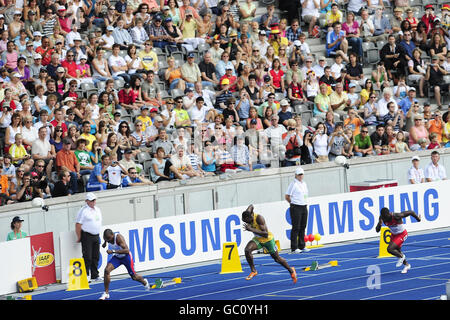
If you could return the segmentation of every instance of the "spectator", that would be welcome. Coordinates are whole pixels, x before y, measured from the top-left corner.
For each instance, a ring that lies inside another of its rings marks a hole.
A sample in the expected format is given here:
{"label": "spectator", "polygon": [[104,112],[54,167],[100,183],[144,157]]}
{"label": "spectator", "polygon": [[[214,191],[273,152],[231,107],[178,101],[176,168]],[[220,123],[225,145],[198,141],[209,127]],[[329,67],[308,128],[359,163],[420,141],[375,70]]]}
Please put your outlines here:
{"label": "spectator", "polygon": [[314,102],[314,111],[313,109],[314,117],[318,115],[324,118],[327,111],[332,110],[330,97],[327,95],[328,87],[328,86],[324,83],[320,85],[320,93],[315,97]]}
{"label": "spectator", "polygon": [[340,122],[335,125],[335,128],[333,132],[329,135],[328,142],[329,153],[328,154],[329,161],[334,161],[334,160],[337,156],[341,156],[344,155],[344,147],[345,143],[351,143],[348,137],[344,134],[343,126],[344,125]]}
{"label": "spectator", "polygon": [[63,142],[63,148],[56,155],[56,164],[57,172],[60,172],[62,170],[66,170],[70,172],[71,179],[70,180],[70,189],[72,194],[78,192],[79,190],[78,186],[78,182],[81,178],[80,169],[81,171],[80,165],[77,160],[77,158],[71,148],[72,140],[65,138]]}
{"label": "spectator", "polygon": [[127,63],[123,57],[119,55],[121,48],[119,44],[115,43],[113,46],[112,50],[112,54],[108,59],[108,64],[112,72],[112,75],[113,79],[118,79],[118,77],[123,77],[124,81],[130,83],[130,79],[131,79],[128,73],[127,74],[128,68]]}
{"label": "spectator", "polygon": [[[387,146],[388,144],[388,140],[387,135],[385,132],[385,126],[382,124],[378,124],[375,131],[370,136],[370,137],[374,151],[377,154],[381,154],[381,150],[383,146]],[[398,140],[398,135],[397,137],[397,142]]]}
{"label": "spectator", "polygon": [[[89,152],[86,151],[86,144],[87,140],[81,138],[76,141],[76,148],[74,151],[75,156],[80,167],[80,176],[86,175],[90,175],[92,170],[94,169],[94,165],[92,163]],[[65,140],[69,141],[66,137]]]}
{"label": "spectator", "polygon": [[343,86],[342,83],[337,83],[335,87],[335,91],[334,91],[329,95],[330,103],[330,111],[335,111],[337,114],[342,115],[346,113],[345,111],[349,108],[351,102],[348,98],[347,93],[343,90]]}
{"label": "spectator", "polygon": [[341,30],[342,26],[340,22],[336,22],[332,24],[333,31],[328,32],[326,40],[326,51],[327,57],[335,56],[340,54],[347,60],[348,41],[346,39],[345,35],[345,31]]}
{"label": "spectator", "polygon": [[378,100],[378,105],[380,117],[384,117],[388,112],[388,104],[391,102],[395,103],[394,104],[394,111],[397,112],[398,108],[397,104],[392,96],[392,89],[390,88],[384,88],[382,94],[383,92],[383,97]]}
{"label": "spectator", "polygon": [[362,63],[361,65],[358,61],[358,56],[355,52],[350,52],[349,55],[349,62],[346,66],[347,73],[346,75],[346,79],[350,81],[351,83],[355,83],[361,86],[365,84],[366,79],[364,75]]}
{"label": "spectator", "polygon": [[398,131],[403,128],[404,122],[404,118],[403,111],[400,109],[396,112],[395,102],[391,101],[387,104],[388,109],[388,113],[386,113],[382,118],[380,114],[380,117],[386,126],[390,125],[395,129],[393,130]]}
{"label": "spectator", "polygon": [[439,64],[439,56],[435,55],[436,56],[432,56],[431,63],[427,68],[425,79],[428,83],[430,87],[434,92],[435,98],[437,102],[438,107],[441,108],[442,106],[441,95],[445,92],[449,92],[449,84],[443,81],[443,76],[448,74]]}
{"label": "spectator", "polygon": [[354,137],[360,133],[361,127],[365,124],[364,120],[360,117],[356,111],[357,110],[349,109],[348,112],[348,117],[345,119],[343,124],[345,129],[351,129]]}
{"label": "spectator", "polygon": [[426,70],[425,62],[421,59],[422,52],[419,48],[415,48],[413,51],[413,57],[412,59],[408,61],[408,80],[411,81],[415,82],[419,82],[419,94],[422,99],[424,96],[424,85]]}
{"label": "spectator", "polygon": [[55,184],[52,193],[52,197],[54,198],[64,196],[71,196],[70,183],[71,176],[69,171],[67,170],[61,170],[58,175],[59,179]]}
{"label": "spectator", "polygon": [[445,123],[443,121],[441,112],[438,110],[436,110],[432,119],[427,122],[426,123],[426,127],[429,133],[431,134],[435,133],[437,141],[442,145],[443,143],[443,135]]}
{"label": "spectator", "polygon": [[328,156],[329,151],[328,144],[328,135],[326,131],[326,127],[323,122],[319,122],[316,126],[314,134],[312,138],[312,142],[314,146],[314,151],[317,156],[315,160],[315,162],[327,162],[329,161]]}
{"label": "spectator", "polygon": [[184,180],[183,176],[179,172],[173,165],[169,159],[168,159],[163,147],[158,147],[156,150],[156,154],[151,163],[150,174],[153,183],[157,183],[163,181],[169,181],[175,179]]}
{"label": "spectator", "polygon": [[250,158],[250,154],[247,145],[245,145],[245,140],[244,136],[239,135],[234,138],[234,145],[231,147],[230,152],[234,161],[236,168],[247,171],[252,171],[265,168],[264,164],[252,163]]}
{"label": "spectator", "polygon": [[179,174],[183,176],[184,179],[187,179],[200,176],[200,173],[198,171],[194,170],[192,166],[189,158],[185,153],[185,147],[182,145],[178,145],[176,148],[176,152],[170,156],[170,161],[174,167],[178,170]]}
{"label": "spectator", "polygon": [[428,150],[435,149],[437,149],[441,147],[439,142],[438,140],[437,133],[430,133],[429,139],[430,137],[430,143],[427,147]]}
{"label": "spectator", "polygon": [[31,182],[31,174],[30,172],[26,172],[23,176],[23,184],[17,188],[17,192],[16,197],[17,202],[21,202],[30,201],[33,199],[38,197],[43,198],[43,195],[41,190]]}
{"label": "spectator", "polygon": [[429,138],[429,134],[423,122],[423,115],[419,114],[415,116],[414,121],[414,126],[411,127],[409,133],[409,146],[412,151],[416,151],[419,147],[419,140],[423,138],[427,140],[427,144],[429,143],[428,136]]}
{"label": "spectator", "polygon": [[[362,39],[360,36],[360,31],[358,22],[355,20],[355,16],[353,12],[349,11],[347,15],[346,20],[347,21],[342,24],[342,30],[346,32],[345,33],[347,38],[348,44],[352,46],[352,50],[357,54],[357,57],[363,57]],[[337,4],[335,4],[335,7],[337,7]]]}
{"label": "spectator", "polygon": [[440,156],[439,152],[437,151],[432,151],[431,154],[431,161],[426,167],[424,171],[424,174],[426,182],[430,182],[442,180],[447,180],[446,171],[445,167],[443,165],[439,164]]}
{"label": "spectator", "polygon": [[408,180],[410,184],[415,184],[424,183],[425,181],[424,171],[419,166],[420,161],[420,157],[418,156],[413,156],[411,162],[412,160],[412,165],[410,169],[408,171]]}
{"label": "spectator", "polygon": [[301,164],[309,164],[314,163],[315,159],[315,155],[314,146],[312,142],[313,133],[309,130],[304,131],[303,139],[303,143],[300,148],[301,148],[301,154],[300,158],[301,160]]}
{"label": "spectator", "polygon": [[19,217],[20,216],[15,216],[12,221],[11,224],[11,230],[12,230],[7,236],[6,241],[9,241],[18,239],[22,239],[28,237],[28,235],[26,232],[22,231],[22,224],[24,220]]}
{"label": "spectator", "polygon": [[153,185],[153,183],[149,180],[143,177],[144,176],[139,176],[137,170],[132,167],[127,170],[128,175],[125,176],[122,181],[122,187],[129,187],[138,186]]}
{"label": "spectator", "polygon": [[401,29],[400,25],[403,20],[403,9],[400,7],[396,6],[393,11],[394,13],[393,17],[391,17],[390,21],[389,21],[392,28],[393,34],[397,34]]}
{"label": "spectator", "polygon": [[407,68],[409,60],[413,59],[413,51],[416,47],[413,41],[412,40],[412,32],[410,30],[403,32],[403,40],[399,42],[400,52],[400,56],[399,54],[400,61],[399,65],[396,66],[397,70],[397,73],[402,74],[404,74],[404,69]]}
{"label": "spectator", "polygon": [[432,28],[433,24],[434,21],[436,17],[434,13],[434,8],[432,4],[427,4],[425,7],[425,12],[421,19],[421,21],[425,23],[426,29],[426,33],[429,34]]}
{"label": "spectator", "polygon": [[369,156],[374,154],[371,140],[368,134],[368,130],[367,126],[363,125],[360,134],[356,135],[354,140],[354,155],[360,157],[364,157]]}
{"label": "spectator", "polygon": [[320,1],[316,0],[301,0],[302,9],[302,13],[301,17],[308,25],[308,34],[312,37],[313,30],[318,18],[319,18]]}
{"label": "spectator", "polygon": [[106,190],[108,183],[108,176],[106,170],[109,166],[111,162],[110,156],[105,154],[101,158],[101,162],[100,162],[94,166],[94,170],[90,173],[89,179],[86,185],[86,192],[101,190]]}
{"label": "spectator", "polygon": [[392,29],[390,25],[389,21],[383,14],[383,7],[380,6],[376,8],[375,13],[372,17],[372,20],[374,27],[373,37],[369,37],[370,41],[376,42],[381,40],[382,41],[386,41],[389,34],[392,34]]}

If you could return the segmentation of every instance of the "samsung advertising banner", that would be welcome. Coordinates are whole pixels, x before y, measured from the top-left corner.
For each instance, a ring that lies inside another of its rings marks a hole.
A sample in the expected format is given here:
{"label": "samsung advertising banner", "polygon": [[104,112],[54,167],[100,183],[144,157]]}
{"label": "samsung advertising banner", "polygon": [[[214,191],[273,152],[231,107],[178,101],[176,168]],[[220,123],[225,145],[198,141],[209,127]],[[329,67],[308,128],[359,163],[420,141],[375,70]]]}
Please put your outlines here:
{"label": "samsung advertising banner", "polygon": [[[422,216],[422,222],[417,222],[411,217],[405,219],[406,228],[409,232],[450,226],[450,181],[439,181],[437,182],[380,189],[308,198],[308,221],[306,234],[321,234],[321,244],[332,243],[376,237],[375,227],[378,222],[380,208],[386,207],[395,212],[413,210]],[[253,235],[243,229],[241,214],[247,206],[133,222],[121,224],[104,226],[123,235],[128,244],[135,263],[136,271],[149,270],[159,268],[220,259],[222,255],[222,245],[226,242],[237,242],[239,255],[244,255],[244,248]],[[264,216],[269,229],[280,243],[281,249],[290,248],[290,233],[291,227],[288,202],[283,201],[255,205],[255,212]],[[74,232],[60,234],[61,252],[62,282],[67,282],[70,258],[81,257],[81,245],[73,243]],[[102,274],[108,258],[105,249],[101,248],[100,272]],[[126,273],[125,268],[118,268],[112,274]]]}

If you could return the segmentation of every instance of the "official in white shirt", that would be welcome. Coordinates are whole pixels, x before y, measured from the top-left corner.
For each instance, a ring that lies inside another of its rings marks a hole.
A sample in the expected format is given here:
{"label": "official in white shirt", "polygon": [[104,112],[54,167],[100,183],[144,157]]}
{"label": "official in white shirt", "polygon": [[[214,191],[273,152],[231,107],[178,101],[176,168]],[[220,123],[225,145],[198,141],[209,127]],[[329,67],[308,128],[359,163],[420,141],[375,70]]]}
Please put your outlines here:
{"label": "official in white shirt", "polygon": [[425,182],[425,178],[423,169],[419,168],[419,164],[420,160],[419,156],[413,156],[412,159],[412,166],[408,171],[408,180],[410,184],[416,184],[423,183]]}
{"label": "official in white shirt", "polygon": [[441,180],[445,180],[447,179],[445,167],[439,164],[440,156],[439,152],[435,150],[431,154],[431,162],[425,169],[425,173],[424,171],[426,182],[431,182]]}
{"label": "official in white shirt", "polygon": [[295,179],[290,184],[285,194],[285,199],[290,205],[290,214],[292,227],[291,234],[291,249],[292,253],[308,252],[311,249],[306,248],[304,239],[306,226],[307,226],[307,219],[308,215],[307,204],[308,191],[307,184],[303,181],[304,177],[304,168],[298,167],[295,172]]}
{"label": "official in white shirt", "polygon": [[97,267],[98,265],[100,254],[100,234],[102,227],[102,214],[100,209],[95,205],[97,197],[94,193],[90,192],[86,194],[86,205],[84,206],[78,211],[76,219],[75,230],[77,237],[77,242],[81,242],[83,259],[84,258],[88,279],[97,281],[101,281]]}

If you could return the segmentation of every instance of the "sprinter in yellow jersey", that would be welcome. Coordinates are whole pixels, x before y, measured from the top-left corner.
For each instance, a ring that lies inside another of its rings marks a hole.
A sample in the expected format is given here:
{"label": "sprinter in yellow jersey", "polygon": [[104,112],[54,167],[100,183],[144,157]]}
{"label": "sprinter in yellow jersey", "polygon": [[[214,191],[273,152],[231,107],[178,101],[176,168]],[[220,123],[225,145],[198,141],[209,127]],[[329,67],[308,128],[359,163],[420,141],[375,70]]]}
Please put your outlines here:
{"label": "sprinter in yellow jersey", "polygon": [[250,280],[258,274],[254,265],[252,252],[265,247],[275,261],[287,269],[290,273],[294,283],[297,283],[297,277],[295,269],[289,266],[285,259],[279,256],[273,235],[268,229],[263,216],[257,214],[253,212],[254,208],[251,204],[242,214],[242,219],[244,223],[244,230],[253,232],[255,236],[247,245],[245,249],[245,253],[246,259],[251,269],[251,273],[247,276],[246,280]]}

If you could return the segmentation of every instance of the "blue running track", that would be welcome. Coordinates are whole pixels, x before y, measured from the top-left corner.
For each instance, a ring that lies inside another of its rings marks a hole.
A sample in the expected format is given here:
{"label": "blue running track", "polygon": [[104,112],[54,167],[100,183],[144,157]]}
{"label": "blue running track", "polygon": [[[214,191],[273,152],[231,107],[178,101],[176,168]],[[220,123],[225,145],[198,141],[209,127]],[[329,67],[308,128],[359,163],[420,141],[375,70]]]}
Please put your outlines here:
{"label": "blue running track", "polygon": [[[160,289],[145,290],[141,284],[123,276],[113,277],[110,287],[110,300],[393,300],[435,300],[445,293],[445,284],[450,278],[450,231],[437,231],[423,234],[411,233],[403,247],[403,251],[412,267],[407,274],[401,274],[402,267],[396,269],[397,258],[378,258],[378,240],[325,246],[306,253],[296,254],[282,253],[281,255],[297,270],[298,278],[297,284],[293,284],[289,272],[273,261],[269,255],[259,254],[255,255],[255,262],[258,275],[250,281],[244,280],[250,271],[244,257],[241,260],[244,273],[219,274],[221,267],[218,262],[194,267],[185,266],[176,270],[147,274],[142,273],[152,284],[156,278],[170,279],[176,277],[182,277],[183,283]],[[67,293],[64,289],[33,294],[33,300],[97,300],[103,292],[103,282],[90,284],[90,290],[72,291]],[[314,259],[323,264],[331,260],[338,260],[339,266],[311,272],[301,272],[302,267],[309,266]]]}

